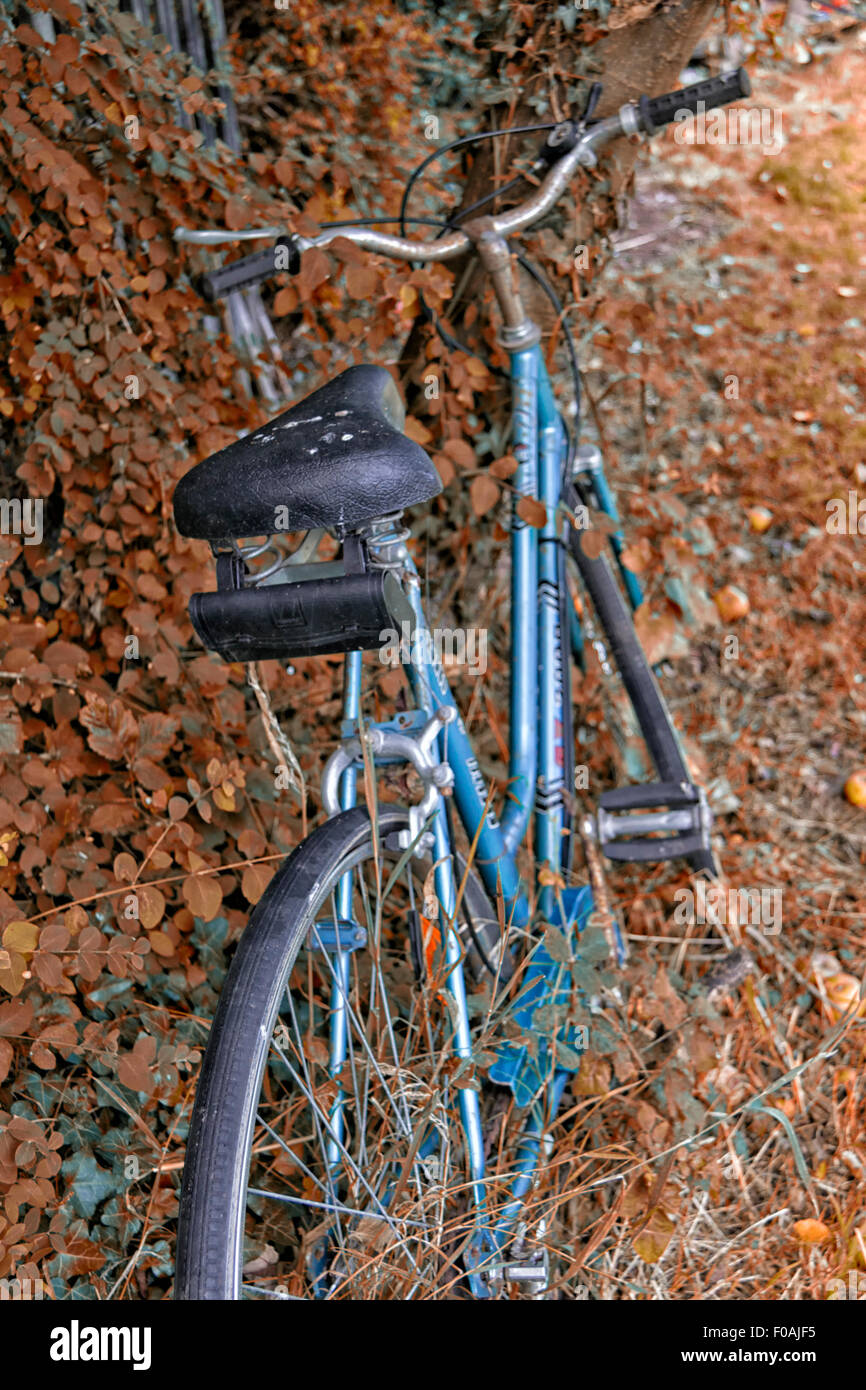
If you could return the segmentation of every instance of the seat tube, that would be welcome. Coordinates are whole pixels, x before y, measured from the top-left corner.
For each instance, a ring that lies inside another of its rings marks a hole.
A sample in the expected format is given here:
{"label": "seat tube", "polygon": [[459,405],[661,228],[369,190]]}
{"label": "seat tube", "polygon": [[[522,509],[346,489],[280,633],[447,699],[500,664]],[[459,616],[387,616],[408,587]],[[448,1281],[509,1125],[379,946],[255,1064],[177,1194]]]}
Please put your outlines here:
{"label": "seat tube", "polygon": [[[547,513],[538,542],[538,668],[540,673],[538,723],[538,772],[535,805],[535,849],[537,865],[558,873],[561,862],[561,844],[564,822],[564,776],[568,761],[564,744],[566,734],[562,692],[565,655],[563,645],[559,555],[561,522],[557,511],[560,498],[565,435],[545,367],[541,363],[538,394],[539,420],[539,495]],[[542,886],[539,907],[548,921],[556,905],[552,886]]]}
{"label": "seat tube", "polygon": [[[333,969],[330,1006],[329,1047],[329,1066],[332,1077],[339,1074],[346,1060],[348,1033],[347,1006],[350,977],[350,951],[335,951],[332,960]],[[361,684],[363,652],[347,652],[344,664],[343,718],[345,722],[357,725],[360,715]],[[343,1109],[345,1100],[342,1088],[338,1088],[329,1117],[328,1161],[332,1168],[338,1168],[342,1161],[341,1147],[344,1135]],[[352,920],[353,873],[349,871],[339,880],[334,897],[338,918],[342,921]],[[356,804],[357,788],[357,769],[350,765],[342,775],[340,790],[340,803],[343,810],[350,809]]]}

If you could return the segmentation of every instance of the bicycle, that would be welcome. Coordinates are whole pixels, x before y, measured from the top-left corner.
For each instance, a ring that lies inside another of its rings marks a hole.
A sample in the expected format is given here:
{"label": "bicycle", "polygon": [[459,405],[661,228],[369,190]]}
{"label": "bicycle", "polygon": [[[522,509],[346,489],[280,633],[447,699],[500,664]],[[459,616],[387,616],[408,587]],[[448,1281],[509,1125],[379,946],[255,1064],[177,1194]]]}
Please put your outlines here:
{"label": "bicycle", "polygon": [[[173,508],[180,533],[211,541],[218,589],[191,597],[190,619],[203,644],[229,661],[290,660],[316,653],[345,653],[342,738],[324,770],[322,793],[327,819],[297,846],[272,880],[240,939],[213,1022],[195,1099],[180,1201],[176,1298],[498,1297],[520,1284],[540,1296],[551,1286],[545,1235],[551,1205],[540,1195],[551,1126],[586,1045],[570,971],[590,930],[603,929],[612,963],[622,965],[626,946],[607,898],[601,857],[645,863],[683,857],[695,873],[716,873],[707,796],[692,780],[678,736],[630,617],[643,596],[635,575],[624,567],[618,518],[597,449],[579,449],[556,404],[539,343],[513,282],[509,240],[544,216],[601,146],[623,135],[652,134],[682,112],[720,105],[751,93],[740,70],[594,119],[595,92],[581,119],[557,124],[542,150],[543,181],[525,201],[505,212],[446,227],[428,242],[343,223],[308,238],[269,231],[276,245],[206,276],[210,298],[300,266],[302,253],[342,236],[368,251],[408,262],[446,261],[473,249],[492,283],[514,387],[509,794],[499,818],[427,627],[403,512],[440,492],[439,476],[424,450],[403,433],[403,404],[387,369],[354,365],[271,422],[194,467],[177,485]],[[573,741],[569,659],[580,657],[584,634],[568,596],[568,564],[583,583],[659,780],[602,792],[596,815],[572,815]],[[361,709],[362,656],[404,623],[413,636],[406,672],[415,707],[384,721],[365,723]],[[378,798],[377,770],[390,764],[414,768],[421,799],[407,808]],[[583,549],[579,518],[590,505],[609,516],[612,559]],[[238,544],[282,530],[304,537],[292,553],[254,568],[269,543]],[[517,860],[534,806],[535,888],[531,902]],[[569,886],[575,839],[584,845],[590,883]],[[544,523],[530,526],[518,509],[526,497],[544,505]],[[232,236],[181,229],[180,239],[209,245]],[[314,559],[326,533],[342,547],[337,560]]]}

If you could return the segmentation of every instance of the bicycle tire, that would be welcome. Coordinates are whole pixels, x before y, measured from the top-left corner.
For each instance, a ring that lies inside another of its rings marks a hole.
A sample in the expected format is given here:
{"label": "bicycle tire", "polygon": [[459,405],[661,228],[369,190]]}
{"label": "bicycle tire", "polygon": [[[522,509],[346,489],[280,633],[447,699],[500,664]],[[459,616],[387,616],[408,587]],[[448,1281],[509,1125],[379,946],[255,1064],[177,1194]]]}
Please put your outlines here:
{"label": "bicycle tire", "polygon": [[[366,808],[360,807],[342,813],[324,823],[296,848],[268,886],[240,939],[217,1007],[200,1074],[189,1135],[180,1202],[174,1298],[181,1300],[232,1300],[241,1296],[244,1228],[247,1217],[248,1182],[256,1108],[282,997],[318,907],[348,866],[373,845],[372,822]],[[379,843],[408,826],[408,815],[402,808],[380,807],[376,826]],[[493,930],[490,907],[485,922],[477,894],[484,892],[470,874],[465,894],[474,896],[475,929]]]}

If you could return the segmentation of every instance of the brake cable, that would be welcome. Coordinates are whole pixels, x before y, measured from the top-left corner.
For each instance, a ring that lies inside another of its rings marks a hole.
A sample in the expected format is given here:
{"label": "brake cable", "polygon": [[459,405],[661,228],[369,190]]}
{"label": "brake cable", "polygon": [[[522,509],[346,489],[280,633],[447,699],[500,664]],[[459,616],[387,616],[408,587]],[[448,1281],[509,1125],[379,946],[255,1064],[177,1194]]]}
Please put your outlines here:
{"label": "brake cable", "polygon": [[462,137],[438,147],[420,163],[408,178],[401,201],[400,213],[401,235],[405,235],[405,227],[410,220],[406,216],[409,198],[414,185],[428,166],[446,154],[465,145],[508,135],[515,135],[553,129],[556,123],[547,122],[527,126],[509,127],[500,130],[480,132]]}
{"label": "brake cable", "polygon": [[[583,112],[577,122],[546,122],[466,135],[439,147],[424,159],[409,176],[402,196],[399,217],[372,217],[334,221],[320,224],[331,229],[346,226],[367,226],[399,222],[401,235],[406,237],[408,225],[424,225],[438,228],[440,234],[459,229],[459,222],[525,181],[527,176],[521,173],[467,207],[456,211],[448,220],[407,215],[408,203],[413,187],[424,171],[440,157],[466,145],[505,136],[571,129],[567,131],[572,141],[592,120],[603,90],[601,82],[594,82],[589,90]],[[564,306],[544,273],[522,253],[516,253],[517,262],[539,286],[551,302],[562,328],[569,357],[577,421],[581,412],[581,384],[574,340],[564,315]],[[425,317],[446,347],[479,359],[493,375],[504,377],[508,374],[497,367],[483,354],[465,345],[447,331],[419,290],[419,305]],[[533,168],[551,162],[548,155],[562,155],[561,142],[554,144],[549,140]],[[568,446],[564,469],[569,471],[576,451],[576,433],[566,423]]]}

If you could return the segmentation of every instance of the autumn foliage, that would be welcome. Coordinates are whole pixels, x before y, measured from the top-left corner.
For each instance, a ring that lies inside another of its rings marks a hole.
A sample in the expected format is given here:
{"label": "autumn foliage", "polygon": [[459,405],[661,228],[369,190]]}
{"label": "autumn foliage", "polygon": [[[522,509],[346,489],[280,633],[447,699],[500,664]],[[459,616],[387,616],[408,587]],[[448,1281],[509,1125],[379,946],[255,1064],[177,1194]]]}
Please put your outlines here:
{"label": "autumn foliage", "polygon": [[[296,226],[396,209],[407,173],[428,152],[419,72],[442,65],[442,30],[408,6],[297,2],[263,26],[240,6],[229,48],[245,154],[209,146],[181,115],[219,114],[218,92],[182,57],[112,4],[46,0],[56,37],[47,42],[22,10],[0,28],[0,179],[3,184],[0,399],[5,497],[44,500],[44,543],[0,535],[0,1274],[45,1279],[56,1297],[162,1297],[170,1286],[177,1189],[194,1080],[233,940],[302,826],[297,798],[276,788],[270,749],[242,670],[213,660],[195,641],[185,612],[190,592],[214,586],[209,549],[178,537],[170,514],[174,483],[190,466],[264,420],[262,403],[245,388],[236,348],[209,321],[193,281],[215,254],[177,246],[177,226]],[[655,1266],[699,1191],[708,1191],[732,1237],[742,1224],[743,1165],[769,1145],[754,1200],[804,1213],[793,1239],[831,1252],[817,1274],[780,1239],[774,1257],[791,1283],[857,1268],[856,1164],[864,1165],[861,1041],[849,1027],[838,1064],[814,1069],[815,1114],[794,1068],[821,1048],[827,1018],[840,1027],[865,961],[849,930],[862,916],[863,802],[840,792],[864,760],[863,591],[850,536],[827,542],[825,499],[862,484],[864,343],[859,304],[862,161],[842,131],[819,131],[817,143],[763,165],[726,150],[708,238],[712,287],[661,278],[637,258],[612,276],[576,274],[569,226],[544,231],[533,244],[562,292],[581,302],[587,416],[624,491],[632,563],[649,591],[638,625],[653,660],[673,659],[690,755],[715,795],[732,881],[790,885],[789,935],[756,951],[766,985],[712,1009],[694,1003],[703,958],[661,958],[678,870],[616,880],[630,934],[648,938],[631,978],[627,1044],[582,1066],[569,1109],[574,1186],[625,1154],[635,1178],[619,1211],[590,1206],[580,1221]],[[460,322],[484,357],[447,349],[429,329],[405,373],[417,407],[409,427],[435,458],[447,490],[420,524],[418,557],[444,613],[491,627],[489,679],[458,688],[486,771],[505,782],[508,424],[492,327],[473,309]],[[305,257],[302,274],[269,299],[295,399],[352,360],[396,360],[421,304],[447,315],[452,274],[368,261],[347,244]],[[264,673],[310,785],[338,733],[338,664],[322,659]],[[574,676],[584,757],[602,782],[616,774],[598,668]],[[835,1216],[816,1197],[773,1118],[744,1104],[769,1086],[817,1175],[845,1189]],[[712,1106],[732,1111],[712,1145],[684,1153],[659,1187],[649,1163]],[[481,6],[448,22],[448,65],[471,74]],[[391,713],[401,674],[370,670],[370,713]],[[701,1289],[712,1263],[668,1269],[664,1289]],[[456,84],[441,139],[461,132],[467,90]],[[730,1290],[757,1291],[733,1255],[718,1275]],[[734,586],[748,600],[720,613],[711,596]],[[725,666],[721,642],[736,629],[743,661]],[[675,183],[690,152],[665,145]],[[817,943],[836,955],[823,976],[811,960]],[[621,1058],[646,1045],[643,1071]],[[766,100],[789,100],[782,82]],[[431,372],[443,390],[424,395]]]}
{"label": "autumn foliage", "polygon": [[[212,660],[194,641],[185,611],[190,591],[213,586],[209,550],[176,535],[169,506],[175,480],[193,464],[263,420],[262,406],[242,387],[235,348],[209,329],[192,279],[213,257],[180,252],[172,236],[177,225],[291,224],[300,209],[321,220],[344,214],[353,178],[369,197],[393,205],[407,141],[396,154],[393,133],[418,131],[407,57],[436,47],[431,28],[357,4],[332,9],[303,2],[274,20],[267,41],[236,52],[236,95],[251,153],[237,159],[223,144],[211,149],[179,114],[218,113],[219,99],[182,56],[113,5],[51,0],[55,39],[46,42],[29,22],[5,23],[0,44],[0,154],[7,263],[0,284],[5,343],[0,388],[7,496],[43,499],[44,544],[2,536],[0,860],[0,1070],[6,1104],[0,1152],[0,1276],[44,1277],[59,1298],[73,1289],[126,1292],[118,1257],[142,1241],[133,1284],[171,1272],[163,1223],[172,1217],[192,1080],[225,968],[224,952],[300,828],[296,800],[277,791],[256,704],[247,698],[242,671]],[[338,290],[326,258],[313,255],[274,308],[305,336],[293,391],[303,395],[335,361],[359,359],[398,333],[413,308],[404,277],[350,263]],[[332,740],[336,667],[309,662],[280,692],[305,766],[320,757],[305,723]]]}

